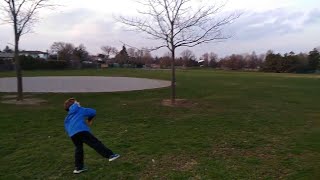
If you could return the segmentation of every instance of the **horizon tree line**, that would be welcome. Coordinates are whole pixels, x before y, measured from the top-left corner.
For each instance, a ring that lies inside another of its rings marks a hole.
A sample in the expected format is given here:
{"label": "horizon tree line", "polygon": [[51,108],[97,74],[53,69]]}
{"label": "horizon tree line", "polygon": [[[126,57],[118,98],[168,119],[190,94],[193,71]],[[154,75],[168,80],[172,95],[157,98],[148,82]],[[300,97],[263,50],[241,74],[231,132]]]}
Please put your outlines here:
{"label": "horizon tree line", "polygon": [[[195,54],[192,50],[188,49],[183,50],[175,60],[175,66],[181,67],[194,67],[198,66],[231,70],[258,70],[266,72],[277,72],[275,73],[285,72],[289,73],[296,72],[312,72],[318,70],[320,65],[319,60],[320,57],[319,48],[315,48],[308,53],[301,53],[297,54],[291,51],[291,52],[282,54],[274,52],[270,50],[262,54],[257,54],[253,51],[252,53],[234,54],[219,58],[217,54],[213,52],[208,52],[198,57]],[[117,63],[121,65],[133,65],[130,67],[142,67],[144,66],[149,67],[153,64],[160,65],[161,68],[171,68],[171,57],[169,52],[164,54],[161,56],[153,56],[147,47],[139,49],[131,47],[127,49],[124,44],[120,52],[116,47],[110,46],[102,46],[101,49],[102,52],[97,54],[104,62],[113,63]],[[69,62],[71,67],[78,68],[80,63],[84,61],[93,61],[85,45],[81,44],[77,47],[71,43],[61,42],[54,42],[50,48],[51,56],[50,54],[50,59],[63,60]],[[12,53],[15,51],[7,46],[1,51],[4,52]]]}

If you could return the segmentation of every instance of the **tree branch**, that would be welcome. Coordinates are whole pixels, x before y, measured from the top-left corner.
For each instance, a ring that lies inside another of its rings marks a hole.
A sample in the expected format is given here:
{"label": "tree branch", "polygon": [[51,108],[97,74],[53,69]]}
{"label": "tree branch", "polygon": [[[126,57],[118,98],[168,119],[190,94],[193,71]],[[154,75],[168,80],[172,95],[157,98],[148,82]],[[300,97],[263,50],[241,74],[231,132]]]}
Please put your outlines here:
{"label": "tree branch", "polygon": [[138,50],[146,50],[150,52],[158,50],[164,47],[168,47],[166,45],[156,46],[158,47],[146,48],[142,48],[144,49],[138,48],[136,47],[128,44],[121,41],[120,41],[122,44],[131,48]]}
{"label": "tree branch", "polygon": [[230,38],[230,36],[224,36],[222,32],[224,26],[232,23],[235,19],[239,18],[241,14],[233,13],[219,20],[218,18],[218,14],[225,6],[225,4],[219,6],[215,5],[210,6],[206,5],[200,6],[194,12],[192,7],[187,4],[192,2],[189,0],[148,0],[141,3],[149,10],[145,11],[138,11],[142,17],[138,17],[130,19],[120,16],[120,20],[118,21],[134,29],[139,32],[144,32],[154,39],[163,41],[166,45],[160,47],[166,47],[173,51],[176,47],[180,47],[184,46],[189,47],[193,47],[203,43],[214,41],[222,42],[220,41]]}

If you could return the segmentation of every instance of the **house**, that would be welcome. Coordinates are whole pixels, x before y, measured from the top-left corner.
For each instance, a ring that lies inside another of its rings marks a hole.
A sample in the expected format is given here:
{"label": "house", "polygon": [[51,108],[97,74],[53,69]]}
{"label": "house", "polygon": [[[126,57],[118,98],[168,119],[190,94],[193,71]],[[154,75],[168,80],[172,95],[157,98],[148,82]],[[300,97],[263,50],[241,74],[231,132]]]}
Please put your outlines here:
{"label": "house", "polygon": [[12,59],[13,61],[14,54],[12,53],[0,52],[0,71],[5,71],[14,70],[14,65]]}
{"label": "house", "polygon": [[103,62],[104,58],[100,56],[90,56],[90,59],[94,62]]}
{"label": "house", "polygon": [[49,56],[49,53],[48,52],[34,51],[20,51],[19,55],[20,54],[21,55],[30,56],[34,58],[39,58],[47,60]]}
{"label": "house", "polygon": [[14,56],[14,54],[12,53],[0,52],[0,60],[9,60],[7,61],[12,60],[13,60]]}
{"label": "house", "polygon": [[[47,60],[49,56],[49,53],[45,52],[37,51],[21,51],[20,50],[19,55],[30,56],[34,58],[39,58]],[[14,53],[12,53],[0,52],[0,59],[7,60],[13,60],[14,57]]]}

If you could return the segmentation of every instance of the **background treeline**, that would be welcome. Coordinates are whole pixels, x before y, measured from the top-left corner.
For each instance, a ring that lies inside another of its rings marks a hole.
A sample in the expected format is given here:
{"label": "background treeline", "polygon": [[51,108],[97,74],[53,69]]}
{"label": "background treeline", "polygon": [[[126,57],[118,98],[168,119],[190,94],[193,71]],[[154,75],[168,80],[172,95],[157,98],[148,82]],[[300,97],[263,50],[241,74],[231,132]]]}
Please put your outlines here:
{"label": "background treeline", "polygon": [[[104,67],[149,68],[171,68],[171,56],[169,52],[161,56],[152,56],[151,51],[146,48],[137,49],[135,48],[126,48],[124,45],[119,52],[116,47],[108,46],[101,47],[101,53],[94,55],[90,55],[83,44],[76,46],[71,43],[60,42],[56,42],[51,45],[49,59],[43,59],[24,56],[21,57],[21,65],[24,70],[43,69],[62,69],[97,68]],[[256,54],[255,52],[244,54],[234,54],[220,58],[213,52],[205,53],[199,57],[196,57],[195,53],[188,49],[181,52],[179,57],[175,59],[175,65],[179,68],[187,68],[200,67],[231,70],[257,71],[283,73],[313,73],[320,70],[320,48],[315,48],[307,53],[301,53],[297,54],[293,52],[285,53],[286,54],[275,53],[270,50],[264,54]],[[0,67],[9,67],[8,62],[0,59]],[[2,51],[7,53],[14,52],[7,47]]]}

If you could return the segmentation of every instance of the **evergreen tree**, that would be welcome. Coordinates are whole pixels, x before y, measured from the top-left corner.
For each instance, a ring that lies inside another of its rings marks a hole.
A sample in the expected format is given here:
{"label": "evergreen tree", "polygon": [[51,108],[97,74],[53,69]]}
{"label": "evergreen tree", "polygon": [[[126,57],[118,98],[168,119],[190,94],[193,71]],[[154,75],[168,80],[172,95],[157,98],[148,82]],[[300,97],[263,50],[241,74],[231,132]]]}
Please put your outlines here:
{"label": "evergreen tree", "polygon": [[8,53],[13,53],[13,50],[8,47],[10,46],[6,46],[4,50],[3,51],[3,52]]}
{"label": "evergreen tree", "polygon": [[308,58],[309,64],[309,69],[311,70],[315,70],[320,69],[319,64],[320,66],[320,54],[319,52],[316,48],[314,49],[313,50],[309,52]]}
{"label": "evergreen tree", "polygon": [[125,46],[123,46],[122,50],[117,54],[115,58],[117,60],[115,61],[122,65],[124,64],[128,64],[129,62],[129,57]]}
{"label": "evergreen tree", "polygon": [[263,71],[270,72],[275,72],[280,73],[282,68],[280,67],[282,67],[281,62],[283,57],[279,54],[273,54],[273,52],[268,52],[267,55],[266,59],[263,66]]}

